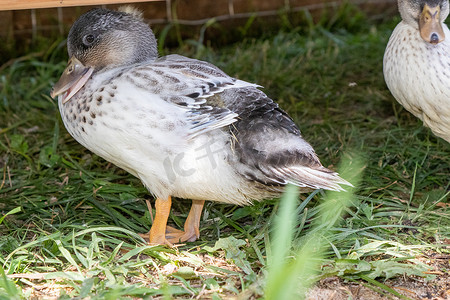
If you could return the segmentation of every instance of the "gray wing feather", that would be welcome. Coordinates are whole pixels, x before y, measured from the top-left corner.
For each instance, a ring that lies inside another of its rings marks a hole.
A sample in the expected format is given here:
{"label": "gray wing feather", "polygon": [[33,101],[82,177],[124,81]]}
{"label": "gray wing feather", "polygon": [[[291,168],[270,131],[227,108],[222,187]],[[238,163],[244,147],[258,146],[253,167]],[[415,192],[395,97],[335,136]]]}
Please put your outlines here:
{"label": "gray wing feather", "polygon": [[224,103],[217,101],[220,98],[215,96],[228,89],[233,88],[256,86],[256,85],[232,78],[216,67],[209,63],[176,55],[170,55],[158,59],[144,66],[132,68],[131,75],[136,85],[146,89],[153,93],[158,94],[161,98],[178,106],[186,109],[187,119],[191,125],[188,138],[193,138],[199,135],[215,129],[224,127],[236,122],[238,114],[225,107]]}

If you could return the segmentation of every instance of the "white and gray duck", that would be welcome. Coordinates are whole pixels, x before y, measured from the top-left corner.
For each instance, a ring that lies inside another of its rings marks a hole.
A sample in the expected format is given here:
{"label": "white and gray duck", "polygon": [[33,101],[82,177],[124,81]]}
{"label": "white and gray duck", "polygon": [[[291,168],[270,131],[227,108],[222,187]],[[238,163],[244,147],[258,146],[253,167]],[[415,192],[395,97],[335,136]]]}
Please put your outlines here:
{"label": "white and gray duck", "polygon": [[450,31],[444,22],[449,14],[449,0],[398,0],[398,6],[402,20],[396,27],[389,40],[384,56],[384,75],[387,86],[397,101],[411,113],[422,120],[424,125],[430,128],[435,135],[450,143]]}
{"label": "white and gray duck", "polygon": [[[117,11],[94,9],[81,16],[74,24],[69,33],[67,43],[70,60],[61,77],[52,90],[52,97],[58,96],[58,103],[63,122],[69,133],[86,148],[139,178],[156,199],[156,214],[148,237],[151,244],[170,244],[196,240],[199,236],[199,223],[205,200],[249,206],[252,202],[280,196],[287,184],[298,185],[303,192],[315,189],[342,190],[341,185],[351,185],[335,172],[322,166],[312,147],[302,137],[299,129],[285,112],[254,84],[232,78],[210,63],[177,55],[158,56],[154,34],[138,12],[128,8]],[[167,225],[171,204],[171,197],[192,199],[192,206],[182,231]]]}

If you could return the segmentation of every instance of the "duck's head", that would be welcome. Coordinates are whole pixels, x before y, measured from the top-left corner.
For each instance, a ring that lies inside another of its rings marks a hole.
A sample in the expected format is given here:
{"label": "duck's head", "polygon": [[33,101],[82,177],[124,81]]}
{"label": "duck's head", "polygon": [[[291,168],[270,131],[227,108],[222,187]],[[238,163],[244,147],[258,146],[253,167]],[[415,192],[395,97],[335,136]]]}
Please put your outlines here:
{"label": "duck's head", "polygon": [[398,0],[399,11],[404,22],[412,26],[420,31],[420,35],[425,42],[432,44],[437,44],[441,42],[445,39],[445,35],[442,26],[449,13],[449,5],[448,0]]}
{"label": "duck's head", "polygon": [[156,39],[150,28],[143,20],[140,13],[127,7],[117,11],[102,9],[94,9],[82,15],[73,25],[69,32],[67,43],[68,53],[70,58],[67,66],[58,82],[54,86],[51,93],[52,98],[64,93],[62,102],[67,102],[86,82],[94,72],[107,68],[123,66],[156,59],[158,57]]}

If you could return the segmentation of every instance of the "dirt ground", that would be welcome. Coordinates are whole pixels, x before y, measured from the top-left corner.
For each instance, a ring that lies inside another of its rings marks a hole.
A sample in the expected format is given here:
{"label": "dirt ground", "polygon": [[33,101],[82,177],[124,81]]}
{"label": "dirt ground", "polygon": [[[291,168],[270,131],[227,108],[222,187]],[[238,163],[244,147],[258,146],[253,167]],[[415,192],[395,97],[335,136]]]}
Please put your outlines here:
{"label": "dirt ground", "polygon": [[[382,283],[393,289],[400,294],[404,296],[403,299],[438,300],[450,299],[450,254],[431,253],[421,258],[425,262],[433,268],[426,273],[435,275],[435,279],[429,280],[420,277],[406,276],[387,280]],[[321,300],[328,299],[332,300],[355,299],[367,300],[390,299],[402,299],[390,294],[384,295],[375,291],[367,285],[359,283],[349,282],[337,277],[332,277],[321,280],[308,294],[307,300]]]}
{"label": "dirt ground", "polygon": [[[408,276],[399,276],[385,281],[377,280],[402,295],[402,299],[386,292],[384,295],[379,288],[376,292],[377,288],[360,280],[357,282],[348,281],[338,277],[329,277],[319,281],[317,285],[308,292],[306,299],[311,300],[338,300],[351,299],[372,300],[391,299],[450,300],[450,254],[446,254],[431,252],[417,259],[432,267],[425,273],[434,275],[434,279],[428,280],[422,277]],[[31,286],[24,288],[24,293],[30,295],[29,299],[58,299],[63,288],[69,295],[73,287],[52,281],[42,282],[43,274],[15,274],[7,277],[20,278],[25,278],[35,283]],[[209,265],[213,265],[236,272],[241,270],[232,264],[230,265],[224,258],[218,257],[214,257],[206,254],[197,256],[199,260]],[[248,289],[249,294],[245,292],[238,296],[232,294],[221,292],[222,299],[260,299],[261,294],[255,293],[253,289]],[[198,274],[202,274],[205,278],[210,275],[214,277],[208,270],[198,266],[193,265],[187,262],[181,262],[182,265],[190,266]],[[167,264],[160,270],[161,274],[169,275],[177,271],[178,267],[172,264]],[[195,299],[212,299],[212,290],[203,290]],[[197,287],[201,287],[203,283],[193,279],[190,286]],[[190,299],[193,297],[188,295],[184,295],[175,299]],[[142,281],[144,285],[152,287],[158,287],[153,284]],[[176,259],[176,255],[167,253],[168,257],[173,255],[172,259]],[[239,278],[237,276],[234,281],[239,282]],[[169,283],[178,284],[175,281]],[[159,276],[156,272],[154,276]],[[238,283],[235,287],[239,288]],[[133,283],[138,283],[133,280]]]}

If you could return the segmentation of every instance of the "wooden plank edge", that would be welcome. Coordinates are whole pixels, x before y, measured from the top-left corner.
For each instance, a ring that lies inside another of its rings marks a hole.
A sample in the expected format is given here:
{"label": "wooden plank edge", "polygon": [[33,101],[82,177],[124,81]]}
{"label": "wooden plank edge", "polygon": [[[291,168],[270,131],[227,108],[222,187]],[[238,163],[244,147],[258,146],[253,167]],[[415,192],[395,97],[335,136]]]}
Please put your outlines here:
{"label": "wooden plank edge", "polygon": [[46,8],[68,7],[73,6],[88,6],[99,5],[128,3],[147,2],[166,1],[164,0],[92,0],[94,1],[86,0],[18,0],[14,1],[8,0],[0,0],[0,11],[13,10],[33,9]]}

